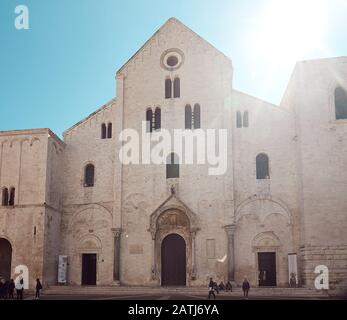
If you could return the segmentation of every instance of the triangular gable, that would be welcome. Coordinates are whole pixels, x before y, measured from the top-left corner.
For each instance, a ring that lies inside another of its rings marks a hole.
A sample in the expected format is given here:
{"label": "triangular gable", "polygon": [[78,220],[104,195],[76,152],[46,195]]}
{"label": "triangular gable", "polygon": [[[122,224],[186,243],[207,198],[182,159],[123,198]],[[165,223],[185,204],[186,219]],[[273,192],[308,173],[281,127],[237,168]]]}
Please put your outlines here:
{"label": "triangular gable", "polygon": [[145,43],[124,65],[117,71],[117,74],[121,73],[129,64],[131,62],[137,58],[141,53],[143,51],[147,48],[146,47],[150,45],[153,39],[160,34],[162,30],[166,27],[171,24],[174,25],[174,24],[178,24],[193,35],[206,44],[218,54],[223,56],[227,60],[231,63],[231,59],[228,57],[222,52],[216,48],[211,44],[199,35],[176,18],[172,17],[173,18],[168,19]]}

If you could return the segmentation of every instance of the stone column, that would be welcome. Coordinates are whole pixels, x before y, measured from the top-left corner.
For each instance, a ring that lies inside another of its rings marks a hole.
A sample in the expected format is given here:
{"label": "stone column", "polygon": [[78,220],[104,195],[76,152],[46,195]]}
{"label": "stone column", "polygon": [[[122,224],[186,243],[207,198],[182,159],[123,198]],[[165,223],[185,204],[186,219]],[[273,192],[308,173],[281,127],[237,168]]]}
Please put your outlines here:
{"label": "stone column", "polygon": [[233,282],[235,281],[235,269],[234,250],[234,235],[236,226],[234,224],[232,225],[228,225],[224,227],[227,234],[228,242],[228,250],[227,254],[228,258],[228,281]]}
{"label": "stone column", "polygon": [[198,230],[197,229],[193,229],[191,230],[192,244],[192,274],[191,276],[192,280],[195,280],[197,276],[196,258],[196,234]]}
{"label": "stone column", "polygon": [[156,247],[155,243],[156,237],[156,230],[151,230],[152,244],[152,263],[151,272],[152,280],[156,280],[157,278],[157,272],[156,255]]}
{"label": "stone column", "polygon": [[114,228],[112,230],[114,238],[114,262],[113,277],[115,282],[118,283],[120,282],[120,243],[122,230],[119,228]]}

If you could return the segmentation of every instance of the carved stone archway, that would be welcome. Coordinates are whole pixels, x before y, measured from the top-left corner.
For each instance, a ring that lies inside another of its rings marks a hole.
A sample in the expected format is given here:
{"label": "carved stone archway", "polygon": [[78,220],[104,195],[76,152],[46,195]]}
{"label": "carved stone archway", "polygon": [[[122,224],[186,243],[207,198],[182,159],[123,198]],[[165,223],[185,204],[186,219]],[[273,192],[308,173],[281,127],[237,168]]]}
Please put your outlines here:
{"label": "carved stone archway", "polygon": [[181,201],[177,198],[175,194],[172,194],[158,209],[153,212],[150,218],[150,229],[147,231],[151,232],[152,240],[152,268],[151,273],[152,280],[157,282],[158,285],[161,285],[161,246],[164,239],[171,234],[177,234],[183,238],[186,244],[187,274],[187,286],[189,286],[192,280],[196,280],[196,251],[195,240],[196,234],[199,229],[198,225],[197,216]]}

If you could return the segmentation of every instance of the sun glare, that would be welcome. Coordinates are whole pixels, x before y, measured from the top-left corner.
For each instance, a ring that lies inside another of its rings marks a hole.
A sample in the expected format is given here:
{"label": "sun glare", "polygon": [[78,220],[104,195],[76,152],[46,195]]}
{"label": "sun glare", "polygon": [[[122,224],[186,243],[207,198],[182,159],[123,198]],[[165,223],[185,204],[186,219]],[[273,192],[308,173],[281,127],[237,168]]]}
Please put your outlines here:
{"label": "sun glare", "polygon": [[324,23],[323,19],[324,15],[323,0],[271,0],[268,6],[260,16],[259,28],[255,31],[256,39],[256,52],[273,63],[292,63],[319,48],[322,44],[324,35]]}

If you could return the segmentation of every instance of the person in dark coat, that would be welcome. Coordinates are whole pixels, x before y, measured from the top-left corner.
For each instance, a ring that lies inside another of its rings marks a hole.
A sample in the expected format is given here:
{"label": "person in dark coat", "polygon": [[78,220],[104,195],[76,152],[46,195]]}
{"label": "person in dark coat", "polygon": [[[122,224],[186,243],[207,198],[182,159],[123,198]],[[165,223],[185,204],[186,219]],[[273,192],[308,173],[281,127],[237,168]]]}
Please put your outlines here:
{"label": "person in dark coat", "polygon": [[248,298],[249,291],[250,289],[250,285],[247,279],[248,278],[245,278],[243,283],[242,287],[244,294],[244,296],[247,300]]}
{"label": "person in dark coat", "polygon": [[225,288],[226,290],[223,280],[219,285],[219,291],[225,291]]}
{"label": "person in dark coat", "polygon": [[36,290],[35,299],[39,299],[40,297],[40,292],[42,289],[42,285],[39,278],[37,278],[36,281]]}
{"label": "person in dark coat", "polygon": [[212,278],[210,278],[210,281],[208,287],[209,291],[208,298],[209,300],[213,294],[214,299],[216,299],[215,292],[214,294],[215,286],[215,281],[214,283]]}
{"label": "person in dark coat", "polygon": [[11,279],[9,283],[8,292],[8,298],[10,299],[14,299],[14,294],[15,284],[13,279]]}
{"label": "person in dark coat", "polygon": [[7,299],[8,297],[9,286],[9,282],[10,281],[6,280],[3,286],[3,299]]}
{"label": "person in dark coat", "polygon": [[226,292],[228,292],[228,291],[232,292],[232,285],[230,281],[228,281],[226,285]]}

